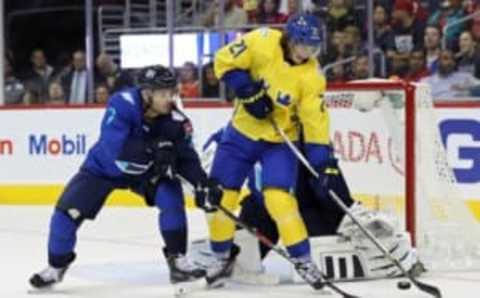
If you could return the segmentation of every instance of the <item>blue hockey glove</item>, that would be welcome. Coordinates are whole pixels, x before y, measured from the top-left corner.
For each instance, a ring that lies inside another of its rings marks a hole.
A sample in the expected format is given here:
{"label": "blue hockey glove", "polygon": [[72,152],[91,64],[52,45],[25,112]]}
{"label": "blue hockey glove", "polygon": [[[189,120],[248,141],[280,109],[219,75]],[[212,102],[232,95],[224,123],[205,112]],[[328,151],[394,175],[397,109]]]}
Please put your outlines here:
{"label": "blue hockey glove", "polygon": [[265,119],[273,110],[273,103],[271,97],[267,93],[263,82],[255,82],[251,89],[251,94],[245,97],[237,96],[238,100],[243,104],[247,112],[257,119]]}
{"label": "blue hockey glove", "polygon": [[268,95],[263,81],[254,81],[247,70],[236,69],[226,73],[222,78],[229,88],[233,89],[237,98],[244,106],[247,112],[257,119],[264,119],[273,111],[273,101]]}
{"label": "blue hockey glove", "polygon": [[217,183],[214,179],[208,179],[200,184],[195,188],[195,192],[194,194],[196,206],[205,210],[209,211],[213,209],[220,204],[223,195],[223,191],[221,185]]}

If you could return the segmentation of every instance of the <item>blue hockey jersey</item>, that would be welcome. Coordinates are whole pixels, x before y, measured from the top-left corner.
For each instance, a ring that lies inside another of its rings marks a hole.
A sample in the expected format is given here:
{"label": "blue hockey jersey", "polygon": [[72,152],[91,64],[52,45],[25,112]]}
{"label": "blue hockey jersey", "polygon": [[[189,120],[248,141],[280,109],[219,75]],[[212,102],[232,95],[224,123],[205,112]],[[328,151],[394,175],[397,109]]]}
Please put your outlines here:
{"label": "blue hockey jersey", "polygon": [[198,156],[191,144],[191,125],[189,119],[175,112],[147,121],[144,117],[143,103],[140,88],[130,88],[112,95],[107,105],[101,124],[100,136],[98,140],[89,151],[82,168],[96,175],[104,177],[123,181],[140,177],[151,169],[154,162],[150,144],[155,140],[159,138],[170,140],[174,143],[177,156],[176,170],[190,182],[195,185],[202,179],[207,179],[201,167]]}

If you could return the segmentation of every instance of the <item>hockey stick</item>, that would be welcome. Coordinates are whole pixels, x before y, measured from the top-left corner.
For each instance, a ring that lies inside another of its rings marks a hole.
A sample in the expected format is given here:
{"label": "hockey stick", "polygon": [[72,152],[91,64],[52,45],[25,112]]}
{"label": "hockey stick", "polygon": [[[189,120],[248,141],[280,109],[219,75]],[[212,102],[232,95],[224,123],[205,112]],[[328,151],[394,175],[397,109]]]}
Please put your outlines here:
{"label": "hockey stick", "polygon": [[[239,218],[227,209],[220,205],[216,207],[220,210],[237,225],[244,229],[254,236],[261,242],[268,247],[274,251],[282,257],[293,265],[297,264],[290,257],[286,251],[274,243],[267,237],[260,232],[256,228],[249,225],[244,222]],[[323,281],[325,285],[335,292],[340,295],[344,298],[360,298],[344,291],[328,280],[326,276],[322,272]],[[306,280],[305,281],[316,290],[320,290],[322,288],[317,288]]]}
{"label": "hockey stick", "polygon": [[[330,188],[329,193],[332,198],[337,204],[351,219],[360,229],[374,244],[383,254],[388,259],[399,268],[402,273],[420,290],[425,292],[437,298],[441,298],[442,296],[438,287],[432,286],[419,281],[411,274],[413,273],[407,271],[398,260],[393,257],[390,253],[371,232],[367,230],[351,212],[338,195]],[[269,118],[272,125],[299,160],[308,170],[314,177],[318,179],[319,175],[315,169],[311,165],[305,157],[286,135],[284,131],[278,127],[273,118]]]}
{"label": "hockey stick", "polygon": [[[277,245],[271,241],[268,237],[264,235],[255,228],[242,221],[242,220],[232,213],[227,209],[220,205],[214,207],[221,211],[237,225],[243,228],[255,237],[261,242],[268,247],[277,253],[289,262],[295,266],[295,263],[290,257],[287,252]],[[349,294],[336,286],[332,282],[328,280],[326,276],[322,272],[323,281],[325,285],[340,295],[344,298],[360,298],[360,297]],[[181,180],[189,183],[185,178],[177,174],[176,177]],[[305,280],[310,285],[316,290],[320,290],[312,285],[312,284]],[[207,208],[204,212],[209,212],[214,211]]]}

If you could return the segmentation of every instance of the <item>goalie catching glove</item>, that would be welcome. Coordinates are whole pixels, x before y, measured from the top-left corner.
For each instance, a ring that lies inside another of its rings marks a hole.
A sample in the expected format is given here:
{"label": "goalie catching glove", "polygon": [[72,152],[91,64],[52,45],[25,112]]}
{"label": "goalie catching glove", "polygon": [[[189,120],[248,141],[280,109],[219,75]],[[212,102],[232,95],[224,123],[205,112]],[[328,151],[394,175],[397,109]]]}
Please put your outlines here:
{"label": "goalie catching glove", "polygon": [[[396,219],[382,212],[378,212],[372,211],[366,208],[359,202],[355,202],[349,209],[350,213],[368,230],[376,237],[380,239],[393,236],[397,230],[398,223]],[[337,233],[354,241],[363,241],[366,237],[365,235],[351,219],[347,214],[345,214],[337,230]]]}

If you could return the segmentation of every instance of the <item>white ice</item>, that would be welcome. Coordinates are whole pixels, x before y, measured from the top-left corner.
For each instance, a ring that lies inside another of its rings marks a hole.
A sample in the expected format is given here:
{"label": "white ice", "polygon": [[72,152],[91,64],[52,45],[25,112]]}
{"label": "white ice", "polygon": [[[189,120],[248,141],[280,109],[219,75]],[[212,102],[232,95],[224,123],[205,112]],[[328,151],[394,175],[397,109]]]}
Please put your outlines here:
{"label": "white ice", "polygon": [[[168,281],[166,265],[161,252],[162,244],[157,227],[157,210],[144,208],[105,208],[94,222],[86,222],[81,229],[76,250],[78,255],[77,260],[68,272],[63,282],[50,292],[29,294],[28,278],[31,274],[44,268],[46,264],[46,247],[49,219],[52,207],[0,206],[0,298],[18,298],[39,295],[43,298],[83,297],[116,298],[125,297],[146,298],[173,297],[173,290]],[[189,293],[185,297],[240,298],[273,297],[285,298],[290,297],[340,297],[335,295],[321,296],[305,285],[280,285],[272,287],[246,286],[231,284],[226,288],[218,290],[197,290]],[[480,272],[463,272],[461,273],[430,273],[423,277],[422,281],[439,286],[445,298],[480,298]],[[385,280],[383,281],[357,282],[338,284],[342,288],[363,298],[371,298],[430,297],[414,288],[407,291],[396,289],[397,280]],[[206,238],[207,232],[204,216],[199,212],[189,212],[190,240]],[[268,265],[270,271],[280,270],[285,272],[289,268],[279,260],[269,260]]]}

